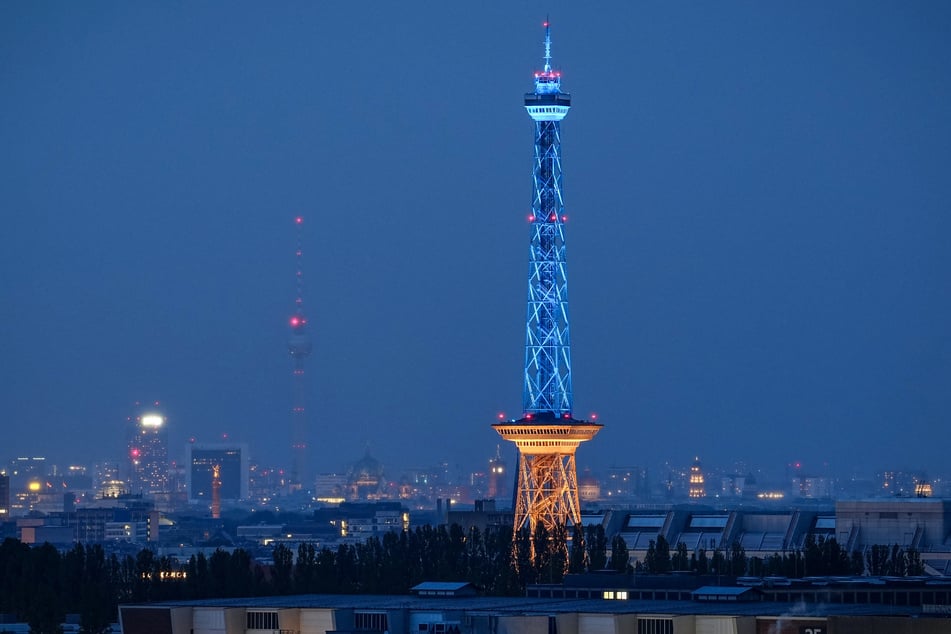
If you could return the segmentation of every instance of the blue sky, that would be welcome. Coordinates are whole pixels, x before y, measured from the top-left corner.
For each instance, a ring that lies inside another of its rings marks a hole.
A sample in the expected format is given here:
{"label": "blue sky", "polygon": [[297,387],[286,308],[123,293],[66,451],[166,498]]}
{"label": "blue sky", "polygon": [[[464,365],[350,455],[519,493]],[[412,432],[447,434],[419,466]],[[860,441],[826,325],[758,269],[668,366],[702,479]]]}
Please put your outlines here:
{"label": "blue sky", "polygon": [[520,102],[541,59],[542,21],[547,13],[553,23],[554,61],[574,102],[563,131],[576,416],[597,412],[606,428],[579,455],[579,467],[703,461],[725,467],[738,460],[771,469],[798,459],[811,469],[944,468],[951,407],[949,202],[951,190],[951,6],[938,2],[651,2],[597,3],[353,3],[5,3],[0,6],[0,390],[4,427],[3,456],[46,454],[62,462],[119,456],[122,422],[138,400],[160,399],[172,425],[173,454],[190,436],[210,441],[227,432],[269,463],[286,458],[291,393],[286,321],[294,301],[294,215],[305,216],[305,298],[314,344],[308,375],[314,468],[331,471],[362,455],[366,443],[387,466],[424,466],[443,459],[467,469],[484,464],[499,441],[489,426],[497,412],[520,414],[533,130]]}

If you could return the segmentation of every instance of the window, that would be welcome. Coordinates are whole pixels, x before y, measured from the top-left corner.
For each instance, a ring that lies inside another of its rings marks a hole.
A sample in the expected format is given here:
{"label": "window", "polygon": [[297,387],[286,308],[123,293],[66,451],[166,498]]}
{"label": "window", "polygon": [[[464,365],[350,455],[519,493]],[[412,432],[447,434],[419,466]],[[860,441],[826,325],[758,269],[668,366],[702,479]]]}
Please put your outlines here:
{"label": "window", "polygon": [[671,618],[665,618],[643,617],[638,619],[637,624],[637,634],[673,634],[673,623]]}
{"label": "window", "polygon": [[246,615],[247,619],[247,630],[279,630],[278,614],[274,612],[248,611]]}
{"label": "window", "polygon": [[388,630],[387,618],[387,614],[383,612],[354,612],[354,629],[366,631],[384,631]]}

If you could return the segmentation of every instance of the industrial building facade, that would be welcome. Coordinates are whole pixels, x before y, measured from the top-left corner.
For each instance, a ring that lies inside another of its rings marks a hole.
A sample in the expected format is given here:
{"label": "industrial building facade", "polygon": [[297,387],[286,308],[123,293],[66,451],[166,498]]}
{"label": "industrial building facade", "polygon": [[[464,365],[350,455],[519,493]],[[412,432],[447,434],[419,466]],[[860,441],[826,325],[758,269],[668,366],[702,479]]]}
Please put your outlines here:
{"label": "industrial building facade", "polygon": [[949,632],[951,621],[945,614],[926,611],[920,607],[834,605],[799,605],[788,603],[728,601],[647,601],[516,598],[428,598],[409,596],[302,595],[298,596],[242,599],[224,599],[185,603],[119,607],[123,634],[259,634],[263,631],[302,634],[348,633],[433,634],[873,634],[899,632],[906,634],[933,634]]}

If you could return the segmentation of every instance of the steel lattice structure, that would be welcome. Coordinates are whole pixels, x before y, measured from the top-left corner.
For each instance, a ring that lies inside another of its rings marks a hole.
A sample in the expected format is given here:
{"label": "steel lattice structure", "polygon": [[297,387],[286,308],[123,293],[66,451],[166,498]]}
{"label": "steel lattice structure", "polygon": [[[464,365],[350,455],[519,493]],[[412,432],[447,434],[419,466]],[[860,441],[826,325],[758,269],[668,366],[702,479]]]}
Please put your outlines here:
{"label": "steel lattice structure", "polygon": [[564,231],[565,211],[562,188],[561,146],[560,123],[570,109],[570,94],[560,92],[560,73],[552,70],[550,62],[550,30],[546,22],[545,69],[535,75],[535,91],[525,95],[525,107],[535,123],[532,212],[530,216],[531,232],[526,332],[523,408],[525,413],[542,414],[550,413],[559,418],[571,415],[572,401],[566,260]]}
{"label": "steel lattice structure", "polygon": [[532,211],[529,218],[531,226],[523,401],[523,419],[492,425],[502,437],[515,443],[519,450],[515,507],[515,531],[528,527],[533,533],[540,523],[551,532],[560,525],[581,521],[575,453],[580,443],[591,439],[601,428],[600,424],[573,418],[565,236],[565,210],[562,187],[561,144],[560,123],[570,110],[570,95],[561,91],[561,73],[552,69],[550,27],[546,21],[544,69],[535,74],[535,91],[525,95],[525,106],[535,125]]}

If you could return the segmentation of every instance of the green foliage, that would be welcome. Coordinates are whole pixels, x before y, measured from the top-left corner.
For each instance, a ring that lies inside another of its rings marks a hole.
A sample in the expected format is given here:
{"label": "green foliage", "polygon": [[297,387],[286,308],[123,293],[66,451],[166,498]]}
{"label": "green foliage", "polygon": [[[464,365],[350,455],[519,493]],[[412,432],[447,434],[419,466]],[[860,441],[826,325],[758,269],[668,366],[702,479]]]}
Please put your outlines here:
{"label": "green foliage", "polygon": [[588,566],[588,559],[584,527],[579,523],[575,523],[572,528],[572,532],[571,545],[569,557],[569,573],[578,574],[585,572]]}
{"label": "green foliage", "polygon": [[587,552],[589,564],[589,570],[602,570],[606,568],[607,564],[607,541],[602,524],[592,524],[585,527],[586,537]]}
{"label": "green foliage", "polygon": [[[526,529],[515,535],[510,527],[467,530],[455,525],[435,527],[426,526],[332,549],[301,543],[296,555],[282,544],[274,548],[270,575],[242,549],[215,551],[209,558],[199,553],[182,566],[145,548],[134,556],[106,556],[101,546],[76,545],[63,554],[48,544],[32,548],[12,538],[0,543],[0,610],[28,623],[36,634],[58,634],[66,613],[79,613],[81,634],[105,634],[117,617],[117,603],[251,596],[293,593],[371,593],[404,594],[421,581],[470,581],[482,595],[520,596],[528,583],[560,583],[566,571],[582,569],[586,556],[592,569],[603,569],[607,564],[604,532],[602,526],[574,527],[570,550],[565,526],[550,532],[540,527],[532,536]],[[899,546],[872,545],[865,553],[844,551],[833,538],[808,536],[802,549],[762,558],[747,558],[742,546],[735,542],[727,552],[715,551],[711,563],[704,548],[688,555],[686,544],[678,543],[673,557],[663,535],[650,542],[645,560],[637,568],[653,575],[688,569],[704,575],[715,569],[723,574],[791,577],[860,574],[865,570],[871,575],[921,575],[925,570],[918,550],[903,551]],[[610,567],[618,571],[630,570],[629,549],[620,534],[612,537]]]}
{"label": "green foliage", "polygon": [[686,571],[691,569],[691,564],[686,545],[682,540],[676,546],[676,550],[671,559],[672,571]]}
{"label": "green foliage", "polygon": [[625,540],[620,534],[616,534],[612,539],[611,548],[611,553],[610,568],[618,572],[623,573],[629,572],[630,564],[630,554]]}
{"label": "green foliage", "polygon": [[728,568],[728,572],[733,576],[740,576],[746,574],[747,564],[747,559],[744,547],[738,541],[734,541],[731,547]]}

